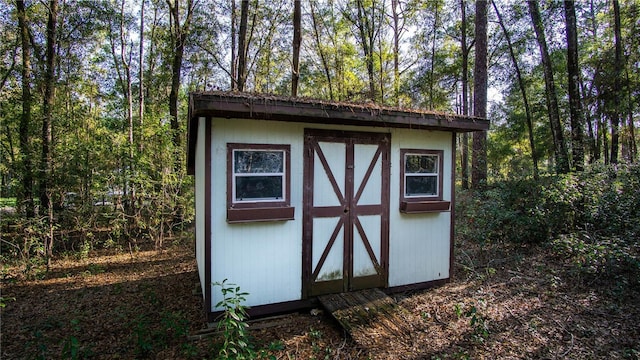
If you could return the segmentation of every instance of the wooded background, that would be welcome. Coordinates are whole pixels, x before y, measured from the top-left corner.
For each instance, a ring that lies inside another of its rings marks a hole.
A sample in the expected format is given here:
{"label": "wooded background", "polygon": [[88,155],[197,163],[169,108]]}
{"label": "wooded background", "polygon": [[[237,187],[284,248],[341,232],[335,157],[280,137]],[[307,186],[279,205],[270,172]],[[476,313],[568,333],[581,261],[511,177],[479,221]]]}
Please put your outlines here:
{"label": "wooded background", "polygon": [[185,174],[187,95],[190,91],[228,90],[381,104],[406,108],[420,108],[490,118],[493,128],[486,134],[460,135],[458,153],[459,186],[479,188],[510,178],[533,178],[558,173],[580,172],[590,165],[638,162],[640,98],[640,3],[633,0],[538,1],[356,0],[208,0],[0,1],[0,153],[1,193],[5,234],[15,234],[2,242],[17,256],[38,252],[50,260],[55,244],[61,250],[87,249],[95,245],[135,247],[137,239],[148,237],[162,247],[163,236],[193,219],[193,179]]}

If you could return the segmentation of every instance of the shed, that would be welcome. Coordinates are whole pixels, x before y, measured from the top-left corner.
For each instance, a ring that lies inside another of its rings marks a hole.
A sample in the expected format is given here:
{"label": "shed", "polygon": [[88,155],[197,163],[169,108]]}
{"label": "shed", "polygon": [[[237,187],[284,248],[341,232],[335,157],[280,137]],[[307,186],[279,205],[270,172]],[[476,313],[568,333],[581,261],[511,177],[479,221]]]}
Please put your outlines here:
{"label": "shed", "polygon": [[213,284],[226,279],[248,293],[246,304],[254,316],[290,311],[310,306],[316,296],[377,287],[388,293],[425,288],[444,283],[451,277],[453,253],[454,193],[456,132],[486,131],[490,123],[484,119],[416,110],[404,110],[372,104],[357,104],[223,92],[190,93],[188,132],[188,172],[195,176],[196,236],[196,256],[205,309],[211,322],[221,309],[215,307],[223,294]]}

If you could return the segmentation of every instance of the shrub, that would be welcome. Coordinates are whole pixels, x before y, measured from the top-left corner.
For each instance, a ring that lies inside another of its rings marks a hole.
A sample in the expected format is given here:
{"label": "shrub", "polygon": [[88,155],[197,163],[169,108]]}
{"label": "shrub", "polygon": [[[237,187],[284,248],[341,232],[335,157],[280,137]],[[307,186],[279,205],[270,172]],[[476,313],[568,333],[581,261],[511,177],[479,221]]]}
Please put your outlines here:
{"label": "shrub", "polygon": [[223,298],[216,306],[223,309],[223,313],[217,327],[223,333],[223,343],[218,352],[218,358],[223,359],[254,359],[257,355],[248,333],[247,315],[246,308],[242,303],[246,301],[247,292],[241,292],[239,285],[226,283],[226,279],[221,282],[214,283],[214,285],[220,286]]}
{"label": "shrub", "polygon": [[640,235],[640,165],[630,165],[606,166],[593,166],[581,173],[542,177],[538,182],[531,179],[516,179],[499,182],[483,192],[462,191],[457,199],[458,234],[463,239],[482,242],[503,241],[518,243],[543,243],[560,235],[583,231],[606,237],[614,236],[620,238],[625,242],[636,242]]}

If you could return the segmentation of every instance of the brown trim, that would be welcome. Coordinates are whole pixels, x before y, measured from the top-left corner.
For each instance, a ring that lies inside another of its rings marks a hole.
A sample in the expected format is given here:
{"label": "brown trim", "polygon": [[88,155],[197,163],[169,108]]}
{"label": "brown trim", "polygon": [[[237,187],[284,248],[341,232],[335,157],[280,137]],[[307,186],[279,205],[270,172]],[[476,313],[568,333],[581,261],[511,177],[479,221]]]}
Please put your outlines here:
{"label": "brown trim", "polygon": [[[291,182],[291,154],[290,145],[286,144],[262,144],[240,143],[227,143],[227,163],[226,167],[227,175],[226,187],[227,191],[227,223],[275,221],[293,220],[295,209],[290,206]],[[239,202],[233,202],[233,151],[238,149],[257,150],[265,150],[284,151],[285,155],[284,164],[284,198],[279,201]]]}
{"label": "brown trim", "polygon": [[261,207],[259,208],[236,209],[232,208],[227,210],[227,222],[230,223],[251,222],[274,221],[294,220],[295,207]]}
{"label": "brown trim", "polygon": [[351,287],[350,291],[362,290],[363,289],[382,287],[386,287],[387,283],[381,283],[380,275],[371,275],[369,276],[363,276],[353,277],[351,280]]}
{"label": "brown trim", "polygon": [[[353,264],[354,258],[353,254],[354,244],[354,218],[358,217],[354,195],[354,182],[355,154],[353,142],[353,138],[347,138],[343,140],[346,146],[345,150],[346,152],[344,188],[345,192],[345,214],[343,259],[343,291],[351,291],[353,276]],[[367,240],[363,238],[363,243]]]}
{"label": "brown trim", "polygon": [[338,293],[345,292],[344,287],[345,280],[342,277],[341,279],[313,282],[313,286],[310,287],[308,296],[316,296],[331,293]]}
{"label": "brown trim", "polygon": [[301,297],[304,299],[311,296],[312,284],[313,280],[312,277],[313,267],[311,254],[312,246],[311,241],[307,240],[312,238],[313,230],[313,217],[317,215],[312,213],[314,199],[313,188],[314,184],[312,176],[315,165],[315,158],[313,148],[313,136],[305,130],[304,138],[303,171],[303,216],[302,251],[302,292]]}
{"label": "brown trim", "polygon": [[400,201],[400,212],[405,213],[417,213],[438,212],[442,212],[449,211],[451,202],[449,201]]}
{"label": "brown trim", "polygon": [[429,289],[434,287],[441,286],[449,282],[450,282],[450,278],[444,278],[446,279],[441,279],[424,282],[391,287],[382,290],[388,294],[404,292],[416,291]]}
{"label": "brown trim", "polygon": [[370,126],[383,126],[389,128],[416,128],[436,130],[461,131],[469,131],[488,130],[489,122],[485,119],[474,117],[449,114],[413,109],[401,109],[372,104],[339,103],[322,100],[296,98],[294,99],[263,95],[255,95],[244,93],[214,92],[197,92],[190,94],[190,117],[203,116],[203,115],[216,117],[258,119],[284,121]]}
{"label": "brown trim", "polygon": [[190,95],[189,100],[188,117],[189,121],[187,123],[187,156],[186,160],[187,168],[187,175],[195,175],[195,159],[196,145],[198,134],[199,121],[199,117],[192,117],[191,115],[194,107],[192,98]]}
{"label": "brown trim", "polygon": [[[246,309],[248,314],[251,319],[258,319],[262,317],[275,315],[308,309],[318,306],[318,302],[316,298],[309,298],[311,299],[306,299],[262,305],[253,306]],[[208,311],[207,321],[211,323],[218,321],[223,313],[223,311]]]}
{"label": "brown trim", "polygon": [[456,175],[456,155],[457,151],[456,146],[457,135],[454,133],[452,133],[452,145],[451,149],[452,155],[451,162],[452,160],[451,169],[451,200],[450,223],[450,248],[449,271],[449,278],[452,279],[454,275],[453,276],[454,266],[454,255],[455,233],[455,197]]}
{"label": "brown trim", "polygon": [[211,287],[212,271],[212,221],[212,145],[211,141],[212,133],[212,123],[211,119],[206,119],[205,122],[205,165],[205,195],[205,207],[204,212],[205,232],[204,241],[205,255],[204,304],[205,310],[208,314],[212,309],[212,291]]}
{"label": "brown trim", "polygon": [[381,198],[382,204],[386,204],[382,207],[383,211],[381,218],[381,233],[386,235],[386,240],[381,243],[381,260],[380,265],[383,270],[383,286],[387,287],[389,283],[389,250],[390,246],[389,241],[390,225],[390,184],[391,180],[390,175],[391,164],[390,160],[391,148],[391,136],[390,134],[383,139],[380,146],[382,150],[382,191]]}
{"label": "brown trim", "polygon": [[337,217],[344,213],[344,206],[324,206],[320,207],[314,207],[314,208],[310,210],[313,217]]}
{"label": "brown trim", "polygon": [[[404,148],[400,150],[400,198],[399,202],[400,206],[400,212],[405,213],[423,213],[449,211],[450,205],[450,201],[443,201],[444,184],[443,180],[444,176],[443,172],[444,168],[444,150],[418,149],[410,149]],[[438,194],[434,196],[405,197],[405,157],[407,154],[428,155],[438,155]]]}

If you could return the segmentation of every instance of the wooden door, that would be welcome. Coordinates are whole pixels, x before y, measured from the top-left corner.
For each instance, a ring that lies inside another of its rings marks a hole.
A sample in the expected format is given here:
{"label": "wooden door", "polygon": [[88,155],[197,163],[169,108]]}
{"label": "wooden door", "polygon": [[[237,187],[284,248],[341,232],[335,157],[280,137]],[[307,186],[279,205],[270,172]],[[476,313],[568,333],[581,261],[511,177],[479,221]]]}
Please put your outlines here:
{"label": "wooden door", "polygon": [[306,297],[376,287],[386,287],[388,282],[389,192],[389,164],[390,134],[305,130],[303,241],[303,292]]}

